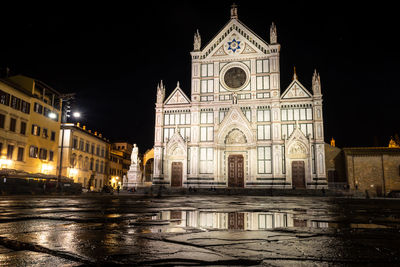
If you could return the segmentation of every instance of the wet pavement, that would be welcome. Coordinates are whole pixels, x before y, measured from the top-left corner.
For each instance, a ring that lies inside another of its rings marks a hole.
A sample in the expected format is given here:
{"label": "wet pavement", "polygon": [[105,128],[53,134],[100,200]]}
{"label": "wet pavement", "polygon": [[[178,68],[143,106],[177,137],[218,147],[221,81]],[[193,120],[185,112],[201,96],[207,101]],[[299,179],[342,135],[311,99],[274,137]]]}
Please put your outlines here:
{"label": "wet pavement", "polygon": [[75,197],[36,197],[26,196],[0,197],[0,266],[48,266],[137,265],[190,266],[194,265],[253,266],[400,266],[400,200],[388,199],[358,199],[305,197],[187,196],[152,198],[133,196],[83,196]]}

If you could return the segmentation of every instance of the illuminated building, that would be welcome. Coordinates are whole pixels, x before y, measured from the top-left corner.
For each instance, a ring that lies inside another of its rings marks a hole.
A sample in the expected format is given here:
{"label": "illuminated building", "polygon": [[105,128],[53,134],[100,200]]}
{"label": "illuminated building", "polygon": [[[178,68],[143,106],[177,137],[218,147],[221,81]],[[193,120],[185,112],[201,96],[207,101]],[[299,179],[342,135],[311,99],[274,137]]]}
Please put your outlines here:
{"label": "illuminated building", "polygon": [[61,108],[60,93],[44,83],[38,80],[20,75],[0,79],[0,147],[2,167],[27,172],[25,173],[55,175],[56,171],[58,155],[58,137],[60,129],[60,120]]}
{"label": "illuminated building", "polygon": [[400,190],[400,148],[376,147],[354,147],[352,148],[343,148],[344,161],[346,168],[347,181],[351,190],[358,190],[363,193],[368,191],[370,196],[385,196],[391,192]]}
{"label": "illuminated building", "polygon": [[[81,183],[83,187],[93,191],[100,191],[105,183],[108,182],[107,167],[110,150],[110,142],[99,133],[87,130],[85,126],[80,127],[79,123],[65,123],[61,125],[61,131],[64,131],[62,166],[62,175],[73,179],[77,183]],[[60,137],[60,148],[62,141]]]}
{"label": "illuminated building", "polygon": [[391,191],[400,191],[400,147],[394,144],[392,138],[388,147],[350,147],[340,148],[333,144],[325,144],[326,166],[328,181],[328,188],[333,189],[348,189],[358,191],[364,194],[367,190],[370,196],[387,196]]}
{"label": "illuminated building", "polygon": [[123,178],[126,177],[131,162],[130,157],[133,148],[132,144],[125,142],[114,142],[111,147],[109,168],[109,185],[115,188],[119,185],[121,189],[124,183]]}
{"label": "illuminated building", "polygon": [[165,87],[162,82],[158,85],[156,102],[153,185],[163,185],[177,187],[213,187],[280,188],[305,188],[314,189],[327,187],[325,161],[321,84],[319,74],[315,71],[312,77],[312,86],[311,90],[305,88],[294,71],[292,82],[282,91],[280,80],[280,45],[277,41],[277,28],[273,23],[270,29],[270,42],[266,41],[252,31],[239,20],[236,6],[232,6],[230,20],[205,46],[201,47],[201,36],[197,30],[194,37],[194,48],[191,54],[192,61],[191,74],[191,97],[186,96],[179,83],[170,95],[166,96]]}

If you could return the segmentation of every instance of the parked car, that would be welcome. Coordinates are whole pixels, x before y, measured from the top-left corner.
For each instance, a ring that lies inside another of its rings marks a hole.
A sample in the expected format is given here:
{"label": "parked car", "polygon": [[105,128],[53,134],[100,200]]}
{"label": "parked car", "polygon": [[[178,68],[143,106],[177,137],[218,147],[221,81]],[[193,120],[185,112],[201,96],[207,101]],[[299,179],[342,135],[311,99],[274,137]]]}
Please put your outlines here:
{"label": "parked car", "polygon": [[393,198],[400,198],[400,190],[396,190],[389,192],[390,193],[386,196]]}

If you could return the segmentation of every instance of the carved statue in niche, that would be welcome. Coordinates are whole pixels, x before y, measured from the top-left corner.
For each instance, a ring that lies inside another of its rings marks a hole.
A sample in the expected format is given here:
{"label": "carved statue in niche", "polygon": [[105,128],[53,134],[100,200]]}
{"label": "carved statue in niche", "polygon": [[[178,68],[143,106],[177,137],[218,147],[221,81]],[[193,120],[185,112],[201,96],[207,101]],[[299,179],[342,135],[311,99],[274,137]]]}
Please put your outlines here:
{"label": "carved statue in niche", "polygon": [[297,142],[291,146],[289,152],[291,154],[306,154],[306,150],[303,145]]}
{"label": "carved statue in niche", "polygon": [[225,144],[243,144],[247,143],[247,140],[245,136],[241,131],[237,129],[233,129],[233,130],[229,132],[225,140]]}

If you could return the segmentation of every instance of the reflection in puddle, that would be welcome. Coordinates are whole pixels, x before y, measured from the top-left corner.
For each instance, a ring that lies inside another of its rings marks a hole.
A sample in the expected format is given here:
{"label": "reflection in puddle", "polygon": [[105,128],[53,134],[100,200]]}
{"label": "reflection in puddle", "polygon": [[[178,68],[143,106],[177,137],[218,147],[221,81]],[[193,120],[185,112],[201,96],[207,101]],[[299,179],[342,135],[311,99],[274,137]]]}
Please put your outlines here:
{"label": "reflection in puddle", "polygon": [[221,212],[199,211],[161,211],[160,213],[148,217],[138,223],[132,224],[140,227],[136,228],[136,232],[146,233],[163,232],[184,232],[190,229],[225,230],[241,230],[245,231],[262,230],[271,230],[277,228],[391,228],[388,226],[375,224],[351,223],[342,223],[322,221],[310,219],[297,218],[294,213],[280,212]]}
{"label": "reflection in puddle", "polygon": [[[213,229],[224,230],[265,230],[277,228],[306,227],[321,228],[325,228],[329,227],[329,223],[310,220],[295,219],[293,214],[282,212],[220,212],[198,211],[164,211],[147,218],[148,220],[141,220],[140,223],[133,223],[137,226],[143,226],[136,230],[141,233],[152,232],[184,232],[186,228],[191,228],[213,230]],[[156,222],[163,222],[164,226],[162,227],[154,227]],[[149,226],[153,226],[152,229],[148,229]]]}

